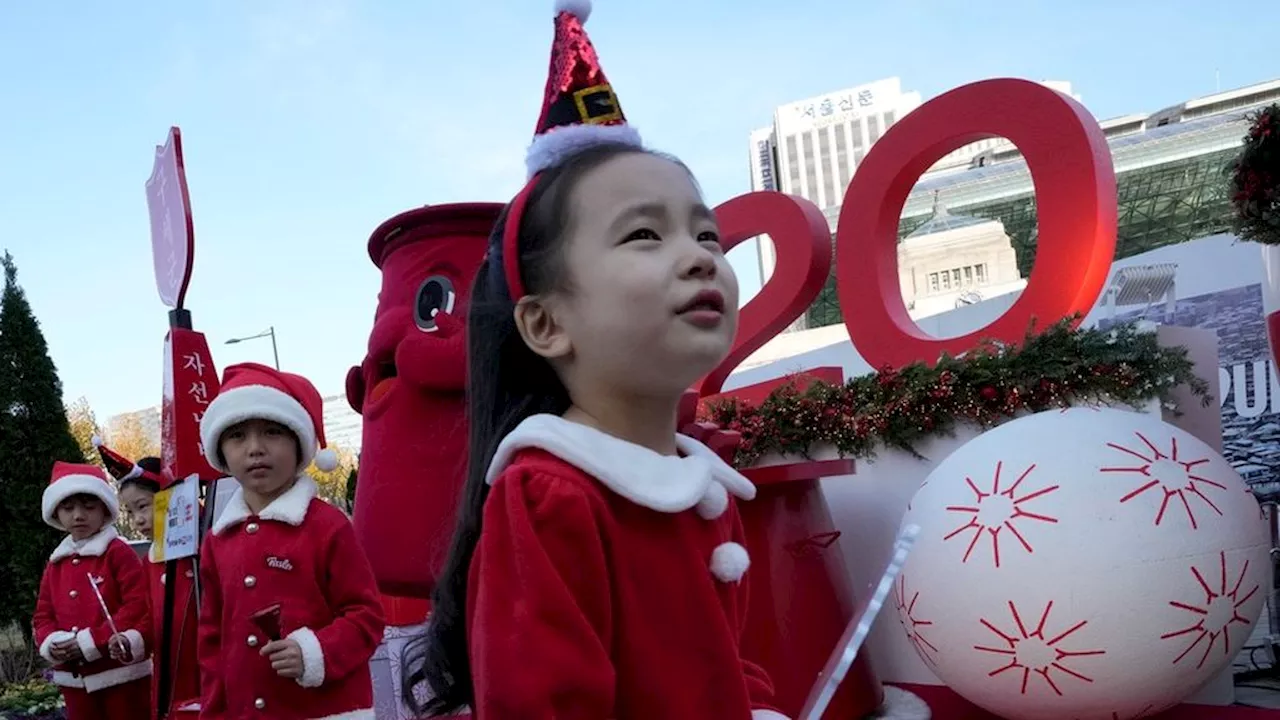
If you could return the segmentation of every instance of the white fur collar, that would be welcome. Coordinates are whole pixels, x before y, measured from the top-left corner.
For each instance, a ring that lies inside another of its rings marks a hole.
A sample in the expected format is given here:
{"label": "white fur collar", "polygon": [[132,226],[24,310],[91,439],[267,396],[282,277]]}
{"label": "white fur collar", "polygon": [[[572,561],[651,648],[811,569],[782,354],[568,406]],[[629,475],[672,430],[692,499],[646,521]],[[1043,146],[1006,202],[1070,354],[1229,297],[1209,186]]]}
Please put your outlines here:
{"label": "white fur collar", "polygon": [[118,537],[117,531],[113,525],[107,525],[94,535],[78,543],[72,539],[71,535],[66,536],[50,556],[50,563],[74,555],[78,555],[86,557],[95,557],[104,555],[111,542]]}
{"label": "white fur collar", "polygon": [[[317,495],[317,488],[314,481],[306,474],[299,476],[293,487],[274,500],[258,514],[259,519],[277,521],[296,526],[301,525],[304,520],[310,503]],[[242,488],[238,488],[212,526],[212,533],[218,534],[242,522],[253,514],[245,502]]]}
{"label": "white fur collar", "polygon": [[676,443],[681,456],[664,456],[646,448],[583,425],[548,413],[528,417],[500,443],[486,476],[486,482],[491,486],[519,450],[530,448],[542,449],[586,472],[612,491],[637,504],[660,512],[677,513],[695,507],[704,497],[713,481],[740,499],[753,499],[756,492],[754,485],[700,442],[683,435],[676,435]]}

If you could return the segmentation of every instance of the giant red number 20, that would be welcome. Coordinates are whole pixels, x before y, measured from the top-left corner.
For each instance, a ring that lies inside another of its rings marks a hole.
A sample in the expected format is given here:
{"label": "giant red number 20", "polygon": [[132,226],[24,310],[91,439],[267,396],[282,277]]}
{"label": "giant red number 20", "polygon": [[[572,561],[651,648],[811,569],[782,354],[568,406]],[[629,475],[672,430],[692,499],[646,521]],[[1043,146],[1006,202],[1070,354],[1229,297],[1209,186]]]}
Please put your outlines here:
{"label": "giant red number 20", "polygon": [[[1070,98],[1037,83],[1012,78],[976,82],[941,95],[907,115],[880,138],[858,168],[846,192],[836,234],[837,294],[851,342],[865,361],[874,367],[899,367],[918,361],[933,364],[943,352],[956,355],[973,348],[983,338],[1016,345],[1034,320],[1046,324],[1092,309],[1105,284],[1115,250],[1117,202],[1114,172],[1103,132],[1084,107]],[[985,327],[963,336],[938,340],[926,334],[911,320],[902,298],[897,265],[898,228],[901,212],[914,183],[938,159],[970,142],[1001,136],[1013,142],[1026,158],[1037,193],[1039,236],[1036,261],[1025,290],[1009,310]],[[805,311],[820,291],[830,264],[830,248],[825,220],[813,203],[778,193],[755,192],[732,199],[716,210],[728,249],[748,238],[767,232],[776,244],[777,268],[757,297],[744,307],[737,342],[725,361],[704,379],[698,388],[700,397],[715,394],[738,364]]]}

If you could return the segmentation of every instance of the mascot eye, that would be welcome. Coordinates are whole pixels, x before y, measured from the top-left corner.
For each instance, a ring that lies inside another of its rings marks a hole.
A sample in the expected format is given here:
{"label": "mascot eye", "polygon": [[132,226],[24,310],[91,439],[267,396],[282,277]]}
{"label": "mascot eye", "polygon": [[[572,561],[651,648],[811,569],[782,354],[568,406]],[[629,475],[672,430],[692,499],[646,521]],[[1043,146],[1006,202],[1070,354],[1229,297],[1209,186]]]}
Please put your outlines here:
{"label": "mascot eye", "polygon": [[436,316],[438,312],[452,313],[456,298],[456,294],[453,283],[446,276],[436,275],[426,279],[419,288],[417,292],[414,311],[414,317],[417,327],[424,332],[433,332],[437,330]]}

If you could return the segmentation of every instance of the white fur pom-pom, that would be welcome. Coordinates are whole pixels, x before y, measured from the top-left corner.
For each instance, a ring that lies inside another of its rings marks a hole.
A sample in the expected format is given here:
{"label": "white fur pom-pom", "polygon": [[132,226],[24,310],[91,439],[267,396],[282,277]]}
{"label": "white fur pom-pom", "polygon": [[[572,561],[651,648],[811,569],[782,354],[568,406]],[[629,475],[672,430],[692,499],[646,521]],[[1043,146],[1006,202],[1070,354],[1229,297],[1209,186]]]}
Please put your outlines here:
{"label": "white fur pom-pom", "polygon": [[721,544],[714,549],[711,559],[710,568],[713,575],[722,582],[739,582],[749,567],[750,563],[749,555],[745,547],[735,542],[727,542]]}
{"label": "white fur pom-pom", "polygon": [[909,692],[886,684],[884,688],[884,700],[875,717],[885,720],[931,720],[932,716],[930,707],[924,700]]}
{"label": "white fur pom-pom", "polygon": [[336,452],[328,447],[319,451],[316,455],[313,461],[317,469],[323,472],[331,472],[337,469],[338,465],[338,457]]}
{"label": "white fur pom-pom", "polygon": [[697,513],[704,519],[710,520],[720,517],[727,509],[729,500],[727,491],[723,485],[713,480],[709,484],[706,490],[696,506]]}
{"label": "white fur pom-pom", "polygon": [[99,447],[103,444],[102,439],[99,435],[95,434],[91,438],[91,445],[95,448]]}
{"label": "white fur pom-pom", "polygon": [[581,23],[586,23],[590,15],[592,8],[591,0],[555,0],[554,6],[556,15],[562,12],[566,12],[578,18]]}

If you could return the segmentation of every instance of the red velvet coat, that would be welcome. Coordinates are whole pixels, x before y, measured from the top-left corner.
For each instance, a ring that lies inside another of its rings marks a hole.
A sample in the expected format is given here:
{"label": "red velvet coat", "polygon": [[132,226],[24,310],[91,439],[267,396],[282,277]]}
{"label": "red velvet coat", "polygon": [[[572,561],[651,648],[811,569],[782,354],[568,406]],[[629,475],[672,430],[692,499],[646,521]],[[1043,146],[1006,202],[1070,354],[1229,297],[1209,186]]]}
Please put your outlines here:
{"label": "red velvet coat", "polygon": [[477,717],[497,719],[598,720],[602,718],[688,720],[782,717],[772,708],[772,686],[762,669],[739,654],[748,596],[744,575],[749,564],[740,521],[728,495],[752,498],[756,489],[704,446],[688,438],[677,437],[682,457],[668,457],[552,415],[539,415],[525,421],[501,444],[489,473],[490,491],[468,585],[468,624]]}
{"label": "red velvet coat", "polygon": [[[194,577],[194,558],[185,558],[177,561],[178,570],[175,589],[175,612],[170,643],[171,685],[173,689],[170,695],[171,707],[178,707],[200,699],[200,688],[197,649],[198,617]],[[163,632],[165,584],[168,580],[164,563],[155,562],[152,553],[147,561],[152,623],[152,635],[158,647]],[[153,674],[152,703],[154,709],[158,700],[160,670],[156,664]],[[153,655],[153,665],[160,662],[160,654],[158,648]]]}
{"label": "red velvet coat", "polygon": [[[384,627],[374,576],[345,515],[316,497],[315,483],[304,475],[296,485],[256,515],[251,514],[238,490],[214,525],[202,551],[201,573],[203,597],[199,637],[202,696],[201,719],[230,720],[262,716],[277,720],[374,719],[369,661],[381,639]],[[279,677],[259,651],[268,640],[250,616],[276,603],[281,603],[280,632],[300,645],[304,661],[304,675],[296,680]]]}
{"label": "red velvet coat", "polygon": [[[84,662],[55,664],[53,680],[58,685],[92,692],[148,677],[152,669],[148,657],[150,622],[145,571],[135,551],[118,537],[114,527],[109,526],[81,543],[74,543],[68,535],[52,554],[43,574],[33,621],[34,636],[42,656],[52,664],[52,644],[75,638],[84,656]],[[126,636],[135,662],[123,665],[110,658],[107,644],[114,633],[90,585],[90,574],[103,597],[117,629]]]}

